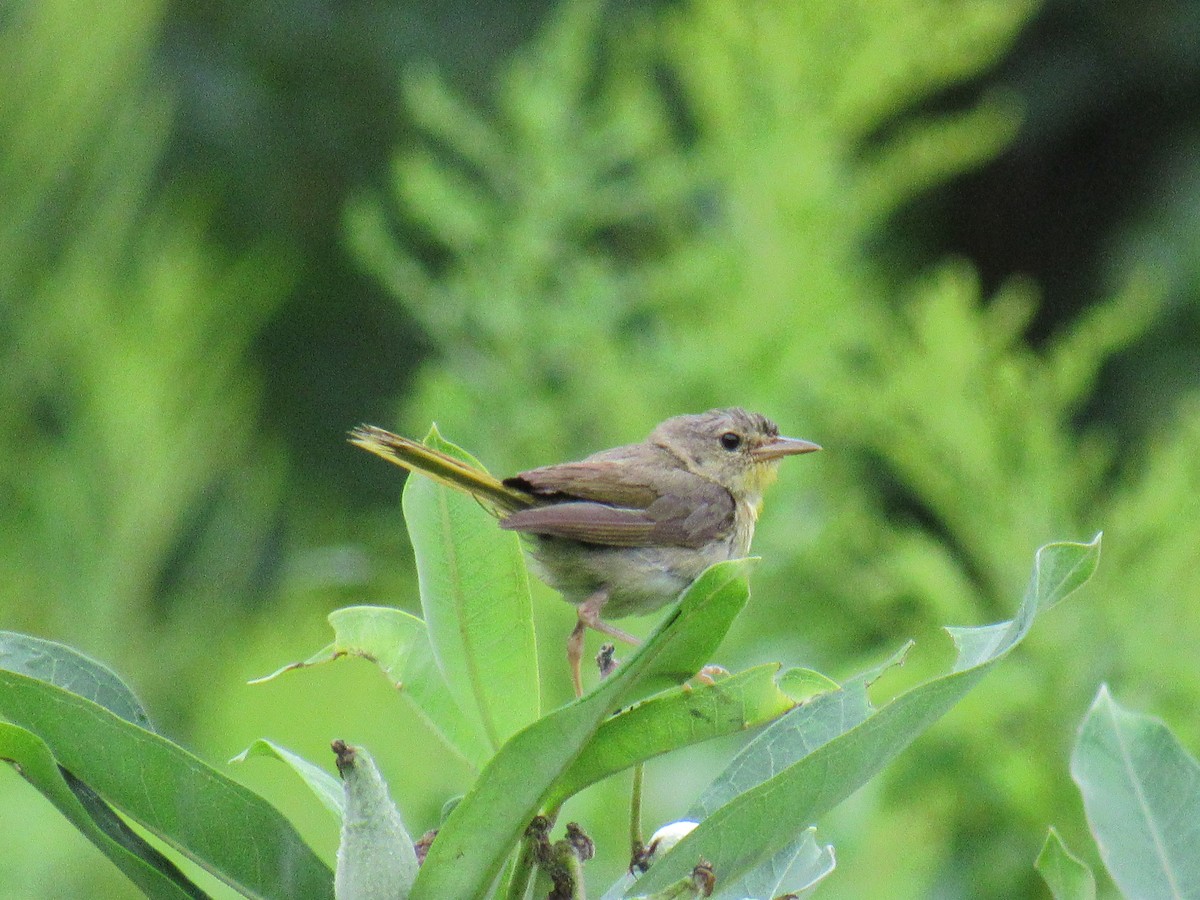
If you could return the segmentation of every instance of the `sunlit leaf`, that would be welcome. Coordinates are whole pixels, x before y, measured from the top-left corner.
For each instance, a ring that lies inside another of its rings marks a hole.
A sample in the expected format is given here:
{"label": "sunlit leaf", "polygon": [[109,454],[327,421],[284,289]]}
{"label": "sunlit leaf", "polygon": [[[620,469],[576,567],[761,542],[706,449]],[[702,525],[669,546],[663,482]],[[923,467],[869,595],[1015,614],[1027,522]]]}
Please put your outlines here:
{"label": "sunlit leaf", "polygon": [[[11,724],[0,723],[0,759],[8,762],[31,784],[35,787],[148,897],[175,900],[179,898],[203,898],[209,896],[191,881],[166,857],[133,832],[100,798],[58,766],[48,746],[32,732]],[[19,832],[18,823],[9,821],[4,824],[10,835]]]}
{"label": "sunlit leaf", "polygon": [[886,661],[845,682],[841,689],[820,694],[807,703],[788,713],[777,722],[754,737],[735,757],[723,772],[706,789],[687,814],[689,819],[700,820],[742,793],[787,770],[814,750],[870,717],[875,711],[868,698],[867,688],[887,670],[902,663],[913,646],[909,641]]}
{"label": "sunlit leaf", "polygon": [[1051,828],[1035,862],[1035,867],[1052,892],[1055,900],[1095,900],[1096,888],[1094,876],[1088,866],[1070,852],[1055,829]]}
{"label": "sunlit leaf", "polygon": [[574,761],[608,716],[622,706],[691,677],[708,661],[749,596],[744,576],[745,559],[713,565],[694,583],[654,634],[614,672],[587,696],[544,717],[512,738],[489,764],[470,791],[455,808],[434,841],[414,887],[414,899],[483,896],[500,871],[503,862],[557,780]]}
{"label": "sunlit leaf", "polygon": [[795,705],[794,701],[780,690],[775,681],[778,664],[768,664],[707,684],[681,688],[655,696],[607,720],[546,798],[546,804],[552,808],[589,785],[654,756],[719,736],[744,731],[771,721]]}
{"label": "sunlit leaf", "polygon": [[[1024,637],[1039,611],[1051,607],[1088,578],[1098,562],[1099,537],[1089,544],[1055,543],[1038,550],[1031,582],[1013,621],[977,629],[949,629],[960,652],[951,672],[926,681],[877,710],[863,708],[862,678],[848,682],[845,690],[822,694],[786,715],[751,742],[704,797],[690,818],[703,818],[702,824],[665,855],[638,884],[638,892],[661,890],[684,875],[701,857],[709,861],[721,879],[738,880],[778,852],[791,838],[867,782],[949,709]],[[839,721],[842,711],[851,713]]]}
{"label": "sunlit leaf", "polygon": [[0,668],[45,681],[92,701],[141,728],[151,730],[149,717],[131,689],[108,667],[63,644],[14,632],[0,631]]}
{"label": "sunlit leaf", "polygon": [[330,810],[340,820],[343,814],[344,790],[342,783],[326,770],[279,745],[269,740],[260,738],[235,757],[230,762],[244,762],[253,757],[265,757],[279,760],[290,767],[312,791],[324,806]]}
{"label": "sunlit leaf", "polygon": [[749,872],[737,884],[719,884],[715,896],[719,900],[739,900],[762,897],[773,898],[783,894],[794,895],[798,900],[811,894],[824,879],[831,875],[836,867],[833,845],[819,845],[816,840],[816,829],[811,826],[771,858]]}
{"label": "sunlit leaf", "polygon": [[[540,715],[540,688],[528,576],[517,535],[500,529],[492,517],[470,496],[418,475],[407,479],[403,496],[404,515],[415,554],[424,615],[434,655],[459,706],[477,713],[492,750]],[[426,439],[427,445],[478,466],[473,457],[441,438],[434,428]]]}
{"label": "sunlit leaf", "polygon": [[35,734],[45,743],[56,762],[86,784],[97,795],[245,895],[265,898],[332,897],[333,874],[301,839],[290,822],[258,795],[233,781],[171,741],[139,727],[91,701],[49,683],[14,672],[0,671],[0,716]]}
{"label": "sunlit leaf", "polygon": [[1071,774],[1081,790],[1088,822],[1108,872],[1127,897],[1146,898],[1183,898],[1200,896],[1200,766],[1159,719],[1122,709],[1102,685],[1083,723],[1071,759]]}
{"label": "sunlit leaf", "polygon": [[[837,866],[832,845],[818,845],[815,836],[816,828],[808,828],[775,855],[736,883],[724,883],[718,878],[713,900],[744,900],[748,898],[773,898],[784,895],[798,899],[808,897]],[[619,900],[625,896],[642,897],[636,887],[637,879],[635,875],[627,873],[607,890],[601,900]]]}
{"label": "sunlit leaf", "polygon": [[357,606],[336,610],[327,617],[336,634],[334,642],[302,662],[290,664],[251,683],[263,683],[290,671],[326,663],[347,656],[358,656],[375,662],[391,682],[450,749],[467,762],[478,768],[490,757],[491,751],[477,719],[464,713],[455,700],[434,658],[425,622],[405,611],[389,607]]}
{"label": "sunlit leaf", "polygon": [[810,669],[802,668],[790,668],[781,675],[778,682],[780,689],[794,699],[800,702],[807,701],[819,694],[831,691],[839,690],[841,686],[837,682],[825,675]]}

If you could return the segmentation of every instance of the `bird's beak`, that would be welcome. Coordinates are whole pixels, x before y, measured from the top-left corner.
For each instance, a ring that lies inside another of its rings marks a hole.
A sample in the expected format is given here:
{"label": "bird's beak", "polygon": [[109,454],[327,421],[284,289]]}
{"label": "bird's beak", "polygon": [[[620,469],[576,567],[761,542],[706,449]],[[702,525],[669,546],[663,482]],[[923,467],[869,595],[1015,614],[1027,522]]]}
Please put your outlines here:
{"label": "bird's beak", "polygon": [[778,459],[787,456],[813,452],[823,449],[817,444],[806,440],[786,437],[775,437],[768,443],[752,451],[752,455],[759,461],[768,461]]}

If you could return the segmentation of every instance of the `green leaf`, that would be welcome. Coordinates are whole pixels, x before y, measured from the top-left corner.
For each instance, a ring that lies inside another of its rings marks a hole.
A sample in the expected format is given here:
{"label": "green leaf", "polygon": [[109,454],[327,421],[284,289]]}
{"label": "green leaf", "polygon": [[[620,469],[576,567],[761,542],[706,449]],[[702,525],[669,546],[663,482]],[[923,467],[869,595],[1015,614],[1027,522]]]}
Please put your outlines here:
{"label": "green leaf", "polygon": [[607,718],[616,710],[668,685],[676,685],[693,676],[710,658],[749,596],[744,576],[745,559],[714,564],[693,583],[654,634],[613,673],[585,697],[551,713],[514,736],[489,763],[473,787],[452,812],[431,847],[413,890],[413,900],[484,896],[501,869],[503,862],[555,783],[573,763]]}
{"label": "green leaf", "polygon": [[795,706],[795,702],[775,684],[779,664],[766,664],[709,684],[679,688],[651,698],[607,720],[557,783],[544,802],[552,809],[591,784],[654,756],[716,737],[734,733],[765,724]]}
{"label": "green leaf", "polygon": [[301,839],[291,824],[265,800],[233,781],[171,741],[138,727],[98,704],[44,681],[9,671],[0,671],[0,716],[37,735],[46,744],[57,763],[88,785],[96,794],[245,895],[265,898],[332,897],[333,874]]}
{"label": "green leaf", "polygon": [[1111,878],[1127,897],[1176,898],[1200,896],[1200,767],[1159,719],[1125,710],[1111,697],[1106,686],[1102,686],[1083,722],[1071,759],[1071,774],[1082,792],[1087,819]]}
{"label": "green leaf", "polygon": [[342,783],[326,770],[279,745],[267,739],[260,738],[241,753],[231,759],[231,763],[243,763],[251,757],[263,757],[276,759],[286,764],[303,780],[325,807],[329,809],[340,821],[343,815],[344,791]]}
{"label": "green leaf", "polygon": [[492,753],[478,720],[464,713],[455,700],[434,658],[425,622],[408,613],[391,607],[356,606],[336,610],[327,618],[335,632],[334,642],[304,661],[288,665],[269,675],[251,682],[255,684],[271,680],[288,671],[326,663],[345,656],[359,656],[375,662],[399,691],[453,752],[478,770]]}
{"label": "green leaf", "polygon": [[344,781],[344,811],[335,884],[336,900],[406,900],[418,870],[418,864],[413,843],[388,792],[387,786],[372,757],[364,749],[351,747],[340,741],[334,741],[334,750],[338,757],[337,765]]}
{"label": "green leaf", "polygon": [[814,749],[832,740],[876,713],[867,696],[867,688],[887,670],[902,663],[913,646],[911,640],[884,662],[848,680],[840,690],[821,694],[786,715],[778,722],[755,737],[734,759],[722,774],[709,786],[687,814],[687,818],[698,821],[746,791],[783,772],[800,761]]}
{"label": "green leaf", "polygon": [[[784,895],[800,898],[809,896],[823,880],[837,867],[832,845],[818,845],[815,838],[816,828],[809,827],[799,834],[773,857],[735,883],[724,883],[718,878],[716,891],[713,897],[717,900],[743,900],[747,898],[771,898]],[[626,873],[603,894],[602,900],[619,900],[627,895],[643,898],[636,885],[638,880],[632,875]]]}
{"label": "green leaf", "polygon": [[99,704],[117,715],[142,728],[152,730],[149,717],[131,689],[109,668],[66,645],[14,632],[0,631],[0,668],[45,681]]}
{"label": "green leaf", "polygon": [[[790,864],[785,869],[781,863],[774,865],[773,872],[782,873],[777,879],[773,878],[761,881],[762,896],[775,896],[782,892],[795,895],[798,899],[814,892],[819,884],[836,869],[836,860],[833,846],[829,844],[821,845],[816,844],[816,827],[809,827],[801,836]],[[746,880],[736,887],[742,896],[757,896],[760,890],[756,882],[768,873],[752,871]],[[792,848],[785,847],[783,860]],[[773,879],[776,887],[767,889]]]}
{"label": "green leaf", "polygon": [[[517,535],[500,529],[493,518],[470,496],[418,475],[407,480],[403,495],[403,510],[415,554],[424,616],[436,660],[460,708],[477,712],[492,750],[540,716],[540,690],[528,575]],[[478,461],[441,437],[434,428],[426,439],[427,445],[479,467]]]}
{"label": "green leaf", "polygon": [[819,884],[835,870],[836,862],[832,845],[817,845],[815,826],[806,829],[773,857],[754,869],[735,884],[719,884],[715,896],[720,900],[741,900],[745,898],[771,898],[784,894],[804,897],[814,892]]}
{"label": "green leaf", "polygon": [[839,690],[841,686],[837,682],[825,675],[814,670],[803,668],[790,668],[783,673],[778,682],[780,689],[798,702],[805,702],[822,693]]}
{"label": "green leaf", "polygon": [[1056,830],[1051,826],[1044,844],[1035,862],[1035,868],[1040,873],[1056,900],[1095,900],[1096,888],[1094,876],[1087,865],[1071,853]]}
{"label": "green leaf", "polygon": [[704,820],[652,868],[637,885],[640,893],[659,891],[683,876],[702,857],[711,862],[718,877],[727,883],[739,879],[778,852],[793,836],[867,782],[948,710],[1024,637],[1040,609],[1047,609],[1085,581],[1095,569],[1099,552],[1099,536],[1089,544],[1061,543],[1047,545],[1038,551],[1031,581],[1016,617],[1010,622],[978,629],[948,629],[960,652],[950,672],[916,686],[877,711],[866,703],[865,687],[872,678],[863,675],[849,682],[844,690],[820,695],[784,716],[750,743],[702,798],[690,818]]}
{"label": "green leaf", "polygon": [[[9,762],[31,784],[36,788],[86,837],[103,853],[148,897],[175,900],[179,898],[204,898],[209,896],[190,880],[169,860],[135,833],[87,786],[59,767],[46,743],[27,729],[0,722],[0,758]],[[6,827],[10,835],[19,831],[17,822],[9,822]]]}

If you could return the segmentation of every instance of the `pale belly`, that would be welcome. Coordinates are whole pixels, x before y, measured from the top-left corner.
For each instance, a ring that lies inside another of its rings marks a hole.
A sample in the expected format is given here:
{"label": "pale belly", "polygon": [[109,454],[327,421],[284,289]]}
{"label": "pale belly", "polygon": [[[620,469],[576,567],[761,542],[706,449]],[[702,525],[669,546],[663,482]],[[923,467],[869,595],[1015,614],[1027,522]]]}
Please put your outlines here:
{"label": "pale belly", "polygon": [[619,548],[541,537],[532,538],[526,544],[535,571],[542,580],[561,593],[568,602],[578,606],[602,588],[609,593],[600,616],[606,619],[650,613],[674,601],[706,568],[714,563],[747,555],[754,528],[754,518],[740,515],[738,525],[726,538],[714,541],[700,548],[663,547]]}

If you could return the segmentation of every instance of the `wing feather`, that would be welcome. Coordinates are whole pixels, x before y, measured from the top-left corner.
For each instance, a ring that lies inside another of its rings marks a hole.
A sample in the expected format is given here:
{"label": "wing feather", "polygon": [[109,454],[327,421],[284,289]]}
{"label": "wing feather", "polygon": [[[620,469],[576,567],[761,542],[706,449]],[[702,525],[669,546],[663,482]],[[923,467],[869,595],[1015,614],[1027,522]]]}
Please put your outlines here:
{"label": "wing feather", "polygon": [[716,484],[697,478],[688,494],[669,493],[659,497],[642,509],[579,500],[563,501],[516,512],[501,520],[501,527],[510,530],[569,539],[606,546],[623,547],[669,546],[698,548],[728,533],[734,518],[734,502],[728,491]]}
{"label": "wing feather", "polygon": [[564,538],[616,547],[628,547],[645,546],[651,543],[656,523],[642,510],[614,507],[587,501],[571,501],[520,511],[500,520],[501,527],[510,530]]}
{"label": "wing feather", "polygon": [[587,500],[618,507],[647,508],[673,486],[672,482],[682,478],[700,480],[680,467],[680,461],[667,450],[653,445],[635,444],[603,451],[578,462],[559,464],[526,471],[505,480],[504,485],[544,498]]}

